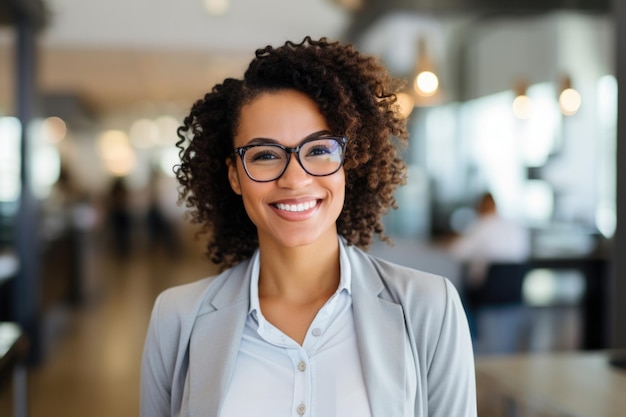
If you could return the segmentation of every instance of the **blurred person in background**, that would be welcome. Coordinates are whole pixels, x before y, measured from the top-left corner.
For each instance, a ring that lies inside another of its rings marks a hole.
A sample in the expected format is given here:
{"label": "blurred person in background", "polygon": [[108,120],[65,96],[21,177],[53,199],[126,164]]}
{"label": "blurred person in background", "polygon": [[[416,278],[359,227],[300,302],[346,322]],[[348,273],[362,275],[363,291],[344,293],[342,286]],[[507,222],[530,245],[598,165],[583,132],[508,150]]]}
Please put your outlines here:
{"label": "blurred person in background", "polygon": [[111,236],[110,242],[111,242],[113,253],[119,260],[127,260],[130,255],[132,247],[132,228],[133,224],[130,206],[128,190],[123,178],[119,177],[114,179],[109,192],[106,208],[107,214],[107,222]]}
{"label": "blurred person in background", "polygon": [[497,205],[492,193],[486,192],[480,196],[476,209],[476,221],[468,226],[464,232],[452,240],[448,249],[451,255],[458,261],[467,266],[467,284],[471,286],[477,286],[482,283],[490,263],[495,262],[522,262],[530,256],[530,237],[528,229],[518,223],[503,217],[498,212]]}
{"label": "blurred person in background", "polygon": [[[476,353],[482,354],[510,353],[521,350],[526,345],[530,330],[530,312],[520,302],[494,307],[478,305],[473,301],[473,294],[478,294],[484,283],[491,263],[522,263],[531,255],[530,234],[527,228],[511,220],[503,218],[498,212],[496,201],[490,192],[486,192],[480,196],[476,209],[476,220],[460,235],[453,238],[448,246],[449,254],[462,265],[464,278],[462,295],[466,296],[466,305],[474,339]],[[506,279],[506,276],[498,276],[497,279]]]}
{"label": "blurred person in background", "polygon": [[278,415],[476,417],[475,379],[472,347],[466,319],[456,290],[448,279],[383,261],[364,252],[376,235],[385,239],[381,218],[395,203],[393,192],[405,182],[406,168],[398,155],[397,143],[407,140],[406,120],[401,116],[395,94],[398,87],[375,58],[360,54],[353,46],[306,37],[303,42],[259,49],[242,79],[227,79],[195,103],[179,131],[182,161],[176,173],[192,218],[209,236],[207,253],[224,271],[218,275],[164,291],[155,302],[145,344],[142,364],[141,415],[147,417],[188,415],[233,416],[274,416]]}

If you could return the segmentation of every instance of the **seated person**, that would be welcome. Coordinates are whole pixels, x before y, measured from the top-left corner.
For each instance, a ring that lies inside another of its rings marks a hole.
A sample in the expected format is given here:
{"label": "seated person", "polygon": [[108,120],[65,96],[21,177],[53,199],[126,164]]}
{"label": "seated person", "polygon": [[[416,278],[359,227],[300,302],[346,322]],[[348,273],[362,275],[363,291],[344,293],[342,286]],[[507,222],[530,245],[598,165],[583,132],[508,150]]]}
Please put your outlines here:
{"label": "seated person", "polygon": [[477,220],[467,228],[464,233],[452,240],[448,248],[453,258],[468,267],[467,275],[469,287],[479,285],[484,279],[489,264],[493,262],[522,262],[530,256],[530,238],[528,230],[524,227],[510,220],[504,218],[498,213],[496,203],[492,194],[488,192],[482,195],[476,208]]}
{"label": "seated person", "polygon": [[[477,219],[460,235],[452,239],[447,248],[452,257],[466,268],[464,277],[465,297],[475,292],[484,281],[490,264],[496,262],[522,262],[530,256],[530,240],[529,231],[522,226],[499,215],[494,197],[491,193],[485,193],[481,197],[477,206]],[[484,306],[476,305],[466,298],[466,306],[476,353],[481,354],[507,353],[519,351],[526,343],[530,317],[527,309],[522,304],[498,306],[497,311],[483,309]]]}

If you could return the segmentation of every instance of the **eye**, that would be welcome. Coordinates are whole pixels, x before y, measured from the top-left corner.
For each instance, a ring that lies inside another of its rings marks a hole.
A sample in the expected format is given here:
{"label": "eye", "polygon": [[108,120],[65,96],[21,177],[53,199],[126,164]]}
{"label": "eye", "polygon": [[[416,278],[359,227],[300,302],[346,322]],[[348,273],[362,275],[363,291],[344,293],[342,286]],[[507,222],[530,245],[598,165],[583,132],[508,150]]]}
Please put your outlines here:
{"label": "eye", "polygon": [[334,140],[329,140],[324,139],[320,140],[316,140],[308,143],[305,150],[305,156],[310,157],[325,156],[335,154],[340,150],[339,144]]}
{"label": "eye", "polygon": [[280,160],[284,158],[284,153],[281,148],[276,147],[272,146],[259,146],[248,149],[246,153],[247,160],[252,163],[259,163],[271,161]]}
{"label": "eye", "polygon": [[307,156],[317,156],[324,155],[328,154],[332,152],[328,146],[323,145],[319,144],[317,144],[310,148],[307,153]]}

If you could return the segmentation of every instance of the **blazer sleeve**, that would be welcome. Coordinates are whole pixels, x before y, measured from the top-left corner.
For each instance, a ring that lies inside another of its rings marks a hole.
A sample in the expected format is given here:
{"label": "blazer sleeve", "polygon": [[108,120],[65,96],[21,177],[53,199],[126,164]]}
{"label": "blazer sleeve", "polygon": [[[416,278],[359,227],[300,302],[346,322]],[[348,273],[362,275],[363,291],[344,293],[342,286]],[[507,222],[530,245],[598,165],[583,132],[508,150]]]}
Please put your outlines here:
{"label": "blazer sleeve", "polygon": [[174,415],[180,411],[183,399],[183,394],[188,364],[188,342],[196,307],[196,299],[201,292],[204,280],[195,283],[168,289],[161,293],[156,299],[152,312],[145,342],[141,366],[141,378],[140,417],[164,417]]}
{"label": "blazer sleeve", "polygon": [[140,412],[140,417],[163,417],[170,416],[171,408],[171,388],[172,378],[171,371],[166,364],[166,359],[161,345],[162,341],[160,331],[161,306],[163,295],[162,293],[156,300],[152,312],[145,342],[141,366],[141,381]]}
{"label": "blazer sleeve", "polygon": [[446,290],[446,297],[445,308],[440,330],[433,355],[428,370],[428,391],[429,417],[473,417],[477,416],[475,373],[473,349],[466,316],[457,291],[448,279],[444,279]]}

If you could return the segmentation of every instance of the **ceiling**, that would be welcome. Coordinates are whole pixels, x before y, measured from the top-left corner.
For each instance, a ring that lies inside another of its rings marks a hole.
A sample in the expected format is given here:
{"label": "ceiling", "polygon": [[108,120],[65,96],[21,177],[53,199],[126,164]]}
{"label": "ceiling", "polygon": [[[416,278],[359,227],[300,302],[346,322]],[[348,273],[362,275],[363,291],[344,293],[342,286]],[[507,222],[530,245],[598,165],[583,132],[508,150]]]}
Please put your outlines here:
{"label": "ceiling", "polygon": [[422,13],[427,17],[435,13],[466,13],[470,10],[491,13],[539,12],[557,8],[566,8],[606,12],[612,0],[361,0],[365,6],[359,13],[353,13],[340,6],[341,1],[353,4],[353,0],[230,0],[230,9],[225,15],[217,17],[207,14],[201,0],[0,0],[0,115],[13,113],[16,75],[14,59],[16,41],[13,28],[7,22],[6,10],[46,8],[47,13],[37,15],[37,20],[46,22],[38,35],[38,56],[37,79],[40,90],[47,99],[46,113],[60,112],[68,103],[86,113],[99,115],[124,112],[158,103],[183,103],[187,106],[225,77],[241,75],[256,48],[289,40],[300,40],[306,35],[354,41],[386,13]]}
{"label": "ceiling", "polygon": [[[49,97],[73,97],[92,112],[99,114],[122,111],[149,103],[178,102],[190,103],[200,97],[216,83],[228,76],[240,76],[256,48],[289,40],[300,40],[305,36],[340,38],[350,20],[349,13],[331,0],[230,0],[230,9],[224,16],[216,17],[206,13],[201,0],[49,0],[44,2],[48,11],[47,23],[38,34],[39,41],[37,79],[42,93]],[[0,115],[12,113],[16,73],[14,59],[16,39],[13,28],[6,24],[0,27]],[[17,0],[1,0],[10,3]]]}

